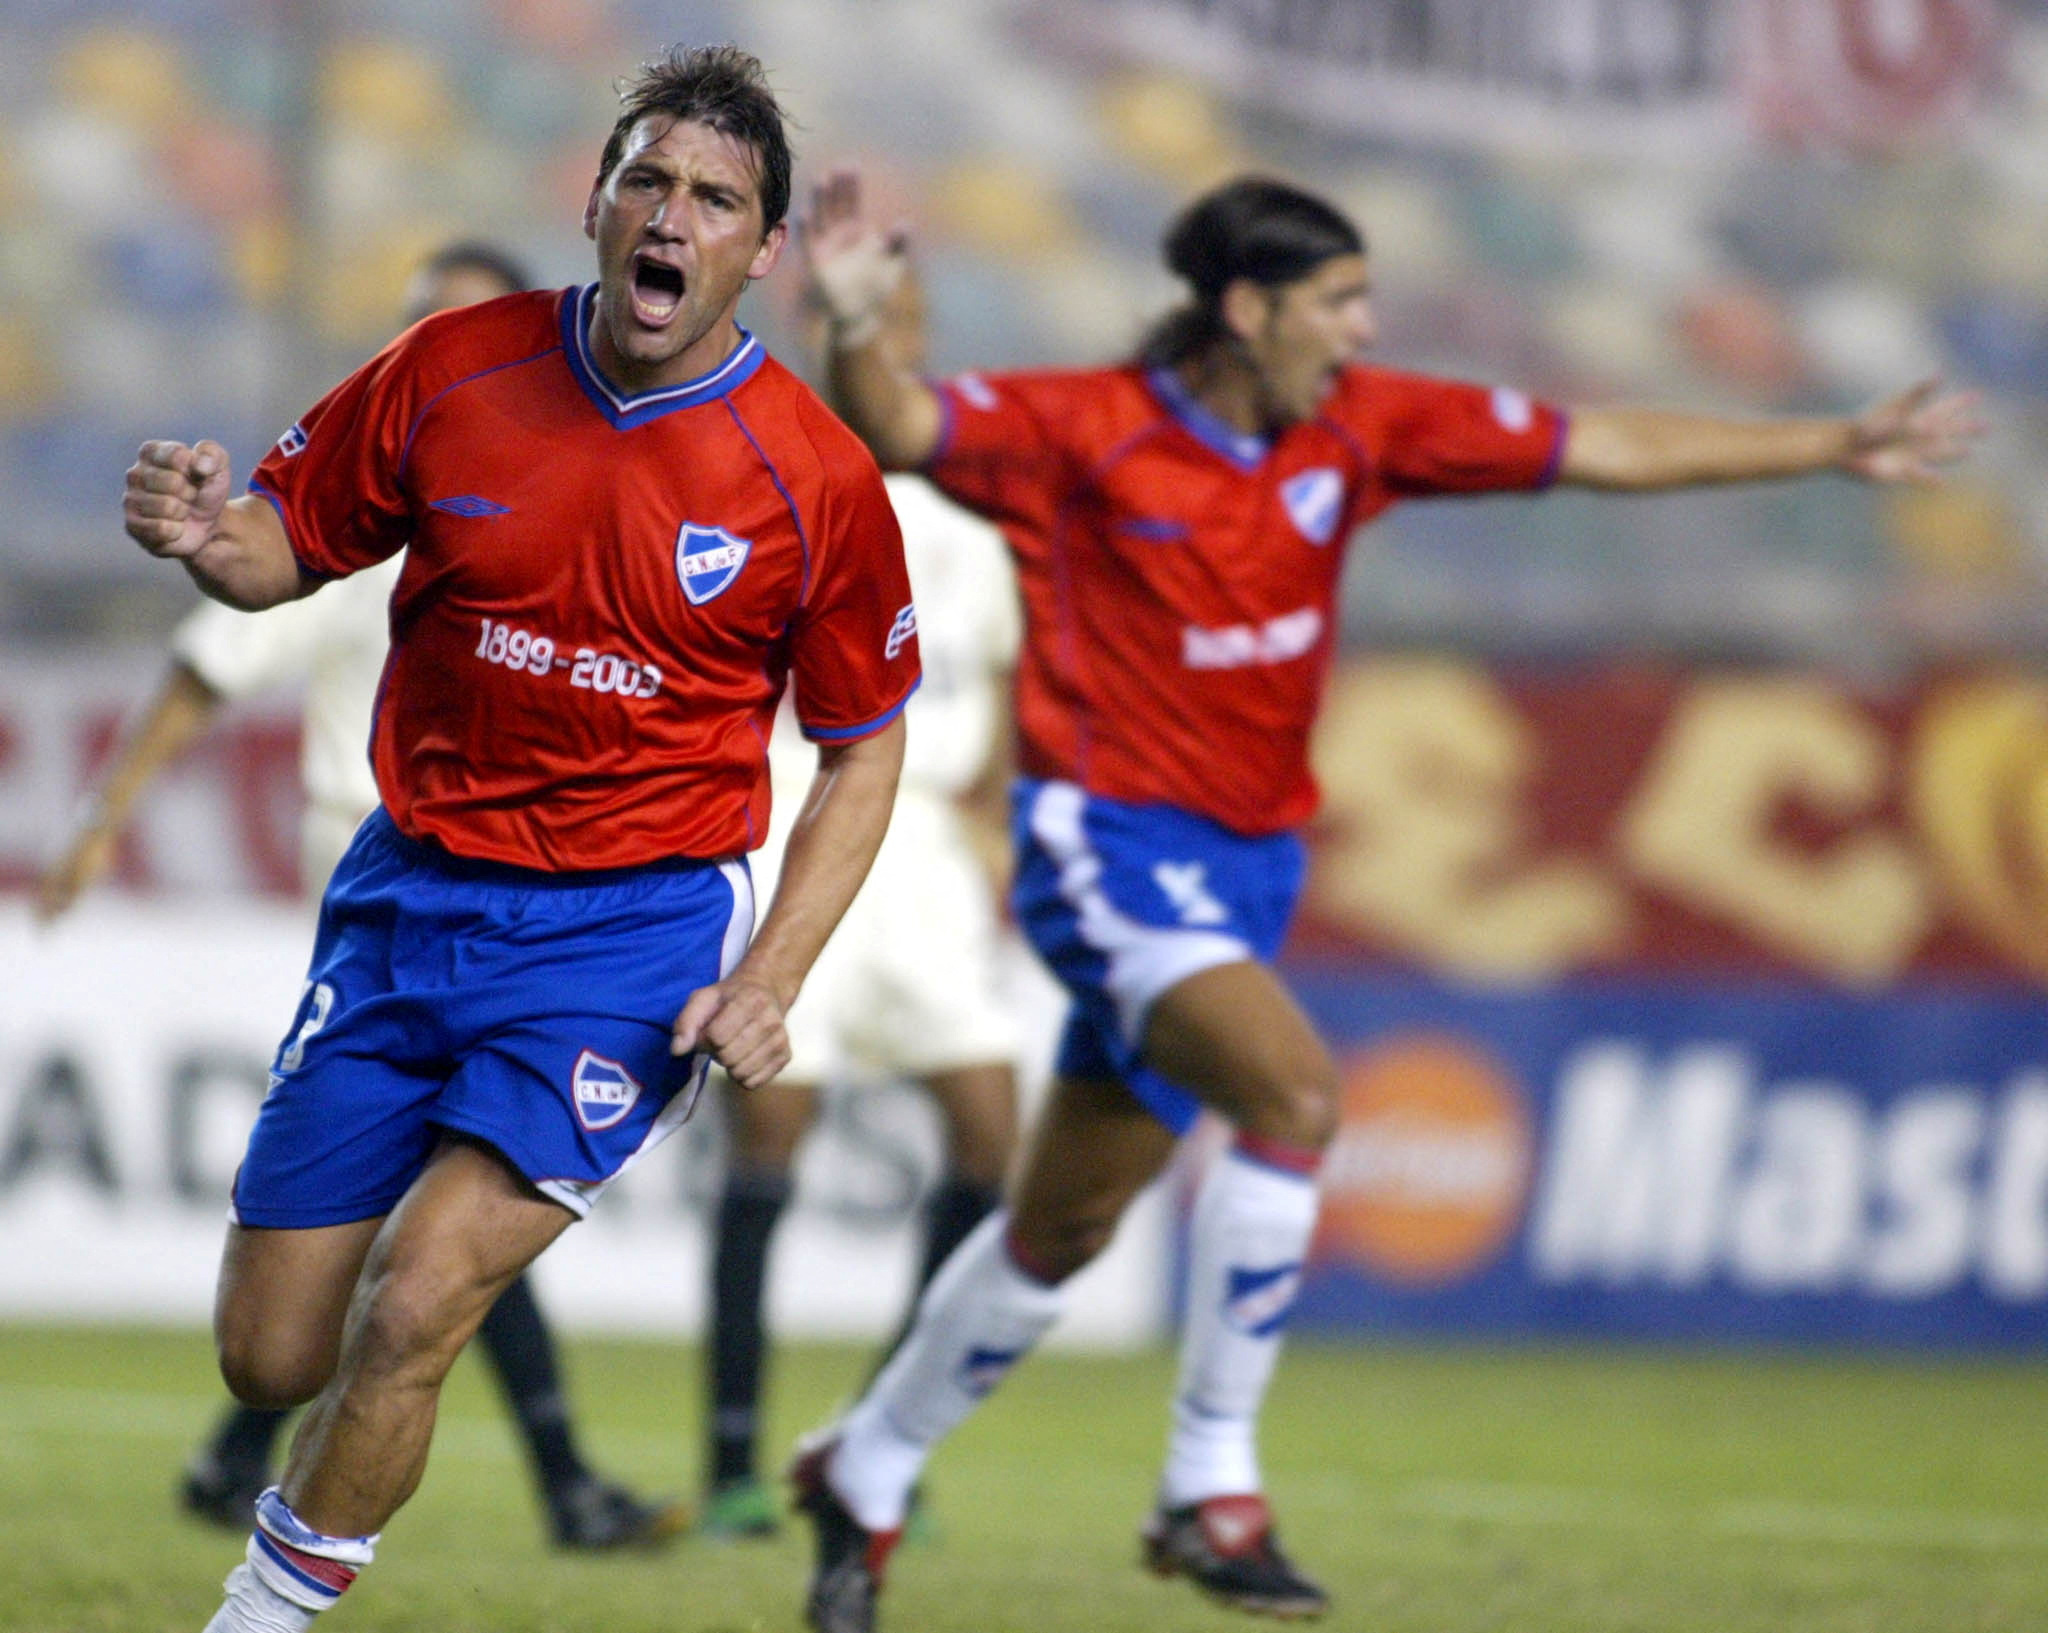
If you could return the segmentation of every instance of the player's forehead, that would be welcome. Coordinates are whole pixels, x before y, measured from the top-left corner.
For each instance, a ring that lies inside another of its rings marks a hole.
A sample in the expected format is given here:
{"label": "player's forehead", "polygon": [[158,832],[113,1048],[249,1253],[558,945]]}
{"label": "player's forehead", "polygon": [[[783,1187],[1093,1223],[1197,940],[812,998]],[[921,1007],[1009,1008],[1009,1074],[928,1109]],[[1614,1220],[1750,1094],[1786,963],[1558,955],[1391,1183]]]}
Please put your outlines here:
{"label": "player's forehead", "polygon": [[680,119],[668,114],[656,113],[644,116],[628,130],[621,147],[618,170],[640,163],[686,179],[712,181],[737,189],[750,199],[759,193],[760,156],[750,143],[696,120]]}

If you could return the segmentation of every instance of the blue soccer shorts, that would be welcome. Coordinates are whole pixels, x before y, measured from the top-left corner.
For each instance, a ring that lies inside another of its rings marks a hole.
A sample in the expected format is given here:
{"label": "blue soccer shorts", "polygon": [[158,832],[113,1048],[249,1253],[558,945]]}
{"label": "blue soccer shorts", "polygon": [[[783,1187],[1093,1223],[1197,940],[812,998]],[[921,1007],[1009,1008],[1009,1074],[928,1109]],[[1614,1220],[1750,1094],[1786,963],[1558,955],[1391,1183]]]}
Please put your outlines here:
{"label": "blue soccer shorts", "polygon": [[1224,963],[1276,958],[1295,909],[1305,872],[1305,849],[1293,833],[1248,838],[1174,806],[1128,804],[1095,796],[1070,783],[1021,779],[1012,793],[1017,862],[1011,900],[1022,931],[1074,1000],[1057,1057],[1058,1071],[1075,1076],[1119,1078],[1174,1134],[1186,1133],[1201,1109],[1194,1095],[1142,1064],[1139,1052],[1150,1007],[1164,992],[1193,975]]}
{"label": "blue soccer shorts", "polygon": [[493,1147],[544,1194],[581,1217],[610,1180],[687,1118],[706,1073],[707,1057],[670,1055],[671,1023],[691,993],[726,974],[744,952],[753,924],[753,893],[745,862],[675,862],[609,872],[556,875],[457,858],[406,838],[380,810],[359,830],[325,894],[304,995],[272,1068],[270,1084],[233,1189],[232,1218],[244,1226],[307,1229],[385,1215],[424,1168],[444,1130],[473,1137]]}

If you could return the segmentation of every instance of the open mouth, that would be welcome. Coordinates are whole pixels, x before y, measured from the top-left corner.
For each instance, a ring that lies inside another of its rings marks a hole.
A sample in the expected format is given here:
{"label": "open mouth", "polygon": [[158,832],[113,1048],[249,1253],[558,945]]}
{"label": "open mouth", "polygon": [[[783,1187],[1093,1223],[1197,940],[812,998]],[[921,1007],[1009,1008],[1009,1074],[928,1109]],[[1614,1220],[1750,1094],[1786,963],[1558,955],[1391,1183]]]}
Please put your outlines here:
{"label": "open mouth", "polygon": [[662,262],[641,256],[635,258],[631,286],[636,314],[645,322],[655,326],[663,325],[676,313],[684,293],[685,281],[681,270]]}

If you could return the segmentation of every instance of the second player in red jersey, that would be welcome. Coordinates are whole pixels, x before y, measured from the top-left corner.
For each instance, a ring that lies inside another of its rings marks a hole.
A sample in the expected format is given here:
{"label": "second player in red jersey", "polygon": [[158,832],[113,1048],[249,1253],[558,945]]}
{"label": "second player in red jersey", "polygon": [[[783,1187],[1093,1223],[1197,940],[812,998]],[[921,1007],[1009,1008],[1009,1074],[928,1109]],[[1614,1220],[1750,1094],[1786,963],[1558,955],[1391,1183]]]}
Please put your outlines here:
{"label": "second player in red jersey", "polygon": [[1271,834],[1300,827],[1316,804],[1307,746],[1332,651],[1335,592],[1348,545],[1359,526],[1404,496],[1541,488],[1556,477],[1566,425],[1561,412],[1519,394],[1357,366],[1346,368],[1315,416],[1266,435],[1235,429],[1201,404],[1172,370],[1135,364],[1117,369],[965,376],[936,388],[944,421],[928,473],[945,492],[1002,525],[1016,557],[1032,635],[1016,680],[1020,768],[1026,775],[1071,781],[1106,797],[1196,811],[1241,834]]}
{"label": "second player in red jersey", "polygon": [[1256,1423],[1315,1228],[1317,1171],[1336,1130],[1339,1077],[1328,1050],[1273,969],[1306,868],[1297,829],[1315,808],[1306,747],[1327,674],[1340,555],[1356,527],[1401,498],[1572,485],[1649,490],[1838,470],[1877,480],[1927,479],[1976,433],[1972,405],[1922,386],[1855,418],[1749,422],[1605,407],[1565,415],[1524,395],[1369,368],[1357,359],[1376,337],[1364,235],[1328,203],[1277,180],[1243,177],[1195,201],[1167,233],[1166,260],[1189,294],[1126,367],[921,382],[877,315],[902,273],[900,244],[865,221],[853,177],[822,188],[808,242],[814,281],[833,315],[831,371],[840,406],[885,464],[919,468],[1003,530],[1017,560],[1028,615],[1017,697],[1021,755],[1012,900],[1021,929],[1073,998],[1051,1090],[1009,1204],[966,1240],[932,1282],[911,1332],[865,1394],[797,1463],[797,1487],[819,1541],[808,1611],[820,1633],[872,1633],[882,1571],[925,1459],[1057,1319],[1065,1282],[1106,1246],[1117,1219],[1205,1108],[1232,1123],[1236,1137],[1202,1177],[1189,1231],[1181,1376],[1142,1558],[1238,1609],[1289,1618],[1323,1614],[1329,1596],[1280,1549],[1257,1457]]}

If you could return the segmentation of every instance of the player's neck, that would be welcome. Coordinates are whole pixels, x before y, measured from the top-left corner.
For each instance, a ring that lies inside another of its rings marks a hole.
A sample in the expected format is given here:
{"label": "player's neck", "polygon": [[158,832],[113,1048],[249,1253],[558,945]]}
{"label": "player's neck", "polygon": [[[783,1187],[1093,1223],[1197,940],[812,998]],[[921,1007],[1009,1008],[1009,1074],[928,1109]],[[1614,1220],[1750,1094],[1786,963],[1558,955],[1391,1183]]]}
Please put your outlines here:
{"label": "player's neck", "polygon": [[1239,358],[1217,348],[1194,355],[1175,366],[1175,371],[1190,395],[1201,406],[1236,431],[1263,438],[1273,431],[1266,409],[1266,394],[1256,371]]}
{"label": "player's neck", "polygon": [[741,343],[742,338],[732,310],[723,314],[697,340],[676,355],[655,363],[639,363],[624,356],[613,343],[600,294],[592,304],[588,342],[591,359],[609,384],[628,397],[688,383],[714,371]]}

